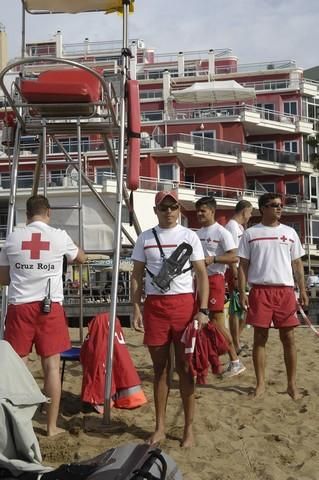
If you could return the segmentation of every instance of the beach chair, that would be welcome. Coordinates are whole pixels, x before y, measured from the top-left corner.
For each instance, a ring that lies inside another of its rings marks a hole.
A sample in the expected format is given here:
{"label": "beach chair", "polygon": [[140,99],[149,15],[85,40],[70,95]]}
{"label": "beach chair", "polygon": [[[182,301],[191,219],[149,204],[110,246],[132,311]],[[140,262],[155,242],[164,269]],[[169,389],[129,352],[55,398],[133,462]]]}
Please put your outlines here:
{"label": "beach chair", "polygon": [[63,386],[63,382],[66,362],[71,362],[80,361],[80,347],[75,346],[61,353],[60,358],[62,362],[61,379],[61,389]]}

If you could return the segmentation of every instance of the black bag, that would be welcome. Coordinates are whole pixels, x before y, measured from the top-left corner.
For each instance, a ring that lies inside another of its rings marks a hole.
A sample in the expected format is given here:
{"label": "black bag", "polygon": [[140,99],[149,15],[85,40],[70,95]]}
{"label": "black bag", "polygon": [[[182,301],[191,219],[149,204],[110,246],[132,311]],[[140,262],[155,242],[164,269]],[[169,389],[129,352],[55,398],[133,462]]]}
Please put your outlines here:
{"label": "black bag", "polygon": [[[139,444],[129,443],[118,447],[107,450],[102,454],[89,460],[77,463],[63,464],[54,470],[41,475],[41,480],[182,480],[183,478],[181,473],[173,459],[156,447],[146,444]],[[24,472],[17,478],[20,480],[36,480],[39,476],[38,472]],[[0,470],[0,478],[7,479],[12,479],[12,475],[9,471]]]}

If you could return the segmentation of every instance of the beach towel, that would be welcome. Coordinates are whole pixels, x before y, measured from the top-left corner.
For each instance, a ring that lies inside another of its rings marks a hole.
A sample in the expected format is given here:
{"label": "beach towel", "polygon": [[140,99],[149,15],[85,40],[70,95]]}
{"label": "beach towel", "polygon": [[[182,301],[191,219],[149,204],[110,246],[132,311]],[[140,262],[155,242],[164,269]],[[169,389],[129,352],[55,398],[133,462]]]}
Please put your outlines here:
{"label": "beach towel", "polygon": [[236,290],[235,290],[230,294],[229,305],[229,309],[228,307],[229,314],[237,315],[239,318],[240,319],[242,318],[244,314],[244,310],[242,308],[240,304],[239,297],[239,292]]}

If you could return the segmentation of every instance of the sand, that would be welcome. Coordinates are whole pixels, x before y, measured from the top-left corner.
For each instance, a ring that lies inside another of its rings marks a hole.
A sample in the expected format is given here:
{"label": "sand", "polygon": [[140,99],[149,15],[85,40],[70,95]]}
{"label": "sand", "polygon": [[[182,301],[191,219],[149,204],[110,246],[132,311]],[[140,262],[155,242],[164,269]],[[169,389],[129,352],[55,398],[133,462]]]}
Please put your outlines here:
{"label": "sand", "polygon": [[[176,376],[174,376],[167,409],[167,438],[160,447],[175,459],[186,480],[319,480],[319,405],[318,396],[319,392],[318,371],[319,340],[309,328],[301,327],[296,330],[298,352],[298,383],[303,395],[300,400],[294,401],[285,393],[286,381],[281,345],[276,331],[271,330],[267,350],[267,391],[262,398],[252,399],[249,395],[255,379],[251,357],[242,358],[248,369],[241,375],[225,381],[209,375],[209,385],[196,388],[196,446],[188,451],[179,447],[183,429],[183,415]],[[149,400],[148,404],[136,410],[112,410],[110,426],[104,425],[100,414],[83,412],[80,399],[81,379],[81,366],[76,362],[67,364],[63,386],[60,425],[68,432],[52,439],[45,436],[45,417],[37,412],[34,421],[34,428],[39,440],[44,464],[56,466],[65,463],[90,458],[109,448],[129,442],[142,442],[150,436],[154,425],[154,408],[152,396],[152,370],[147,350],[142,346],[142,335],[130,329],[124,329],[127,344],[143,382],[144,390]],[[29,366],[41,387],[42,377],[39,361],[33,356]],[[252,329],[245,329],[242,340],[252,345]]]}

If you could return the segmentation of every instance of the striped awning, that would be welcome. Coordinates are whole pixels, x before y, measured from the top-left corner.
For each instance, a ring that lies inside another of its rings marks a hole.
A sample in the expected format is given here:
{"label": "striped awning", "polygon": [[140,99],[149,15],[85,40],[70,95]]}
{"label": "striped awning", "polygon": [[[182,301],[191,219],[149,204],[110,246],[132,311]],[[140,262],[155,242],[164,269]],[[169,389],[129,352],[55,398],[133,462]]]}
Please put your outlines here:
{"label": "striped awning", "polygon": [[[32,14],[49,13],[70,13],[93,12],[102,12],[107,13],[122,12],[124,0],[22,0],[25,10]],[[129,11],[134,12],[134,0],[129,0]]]}

